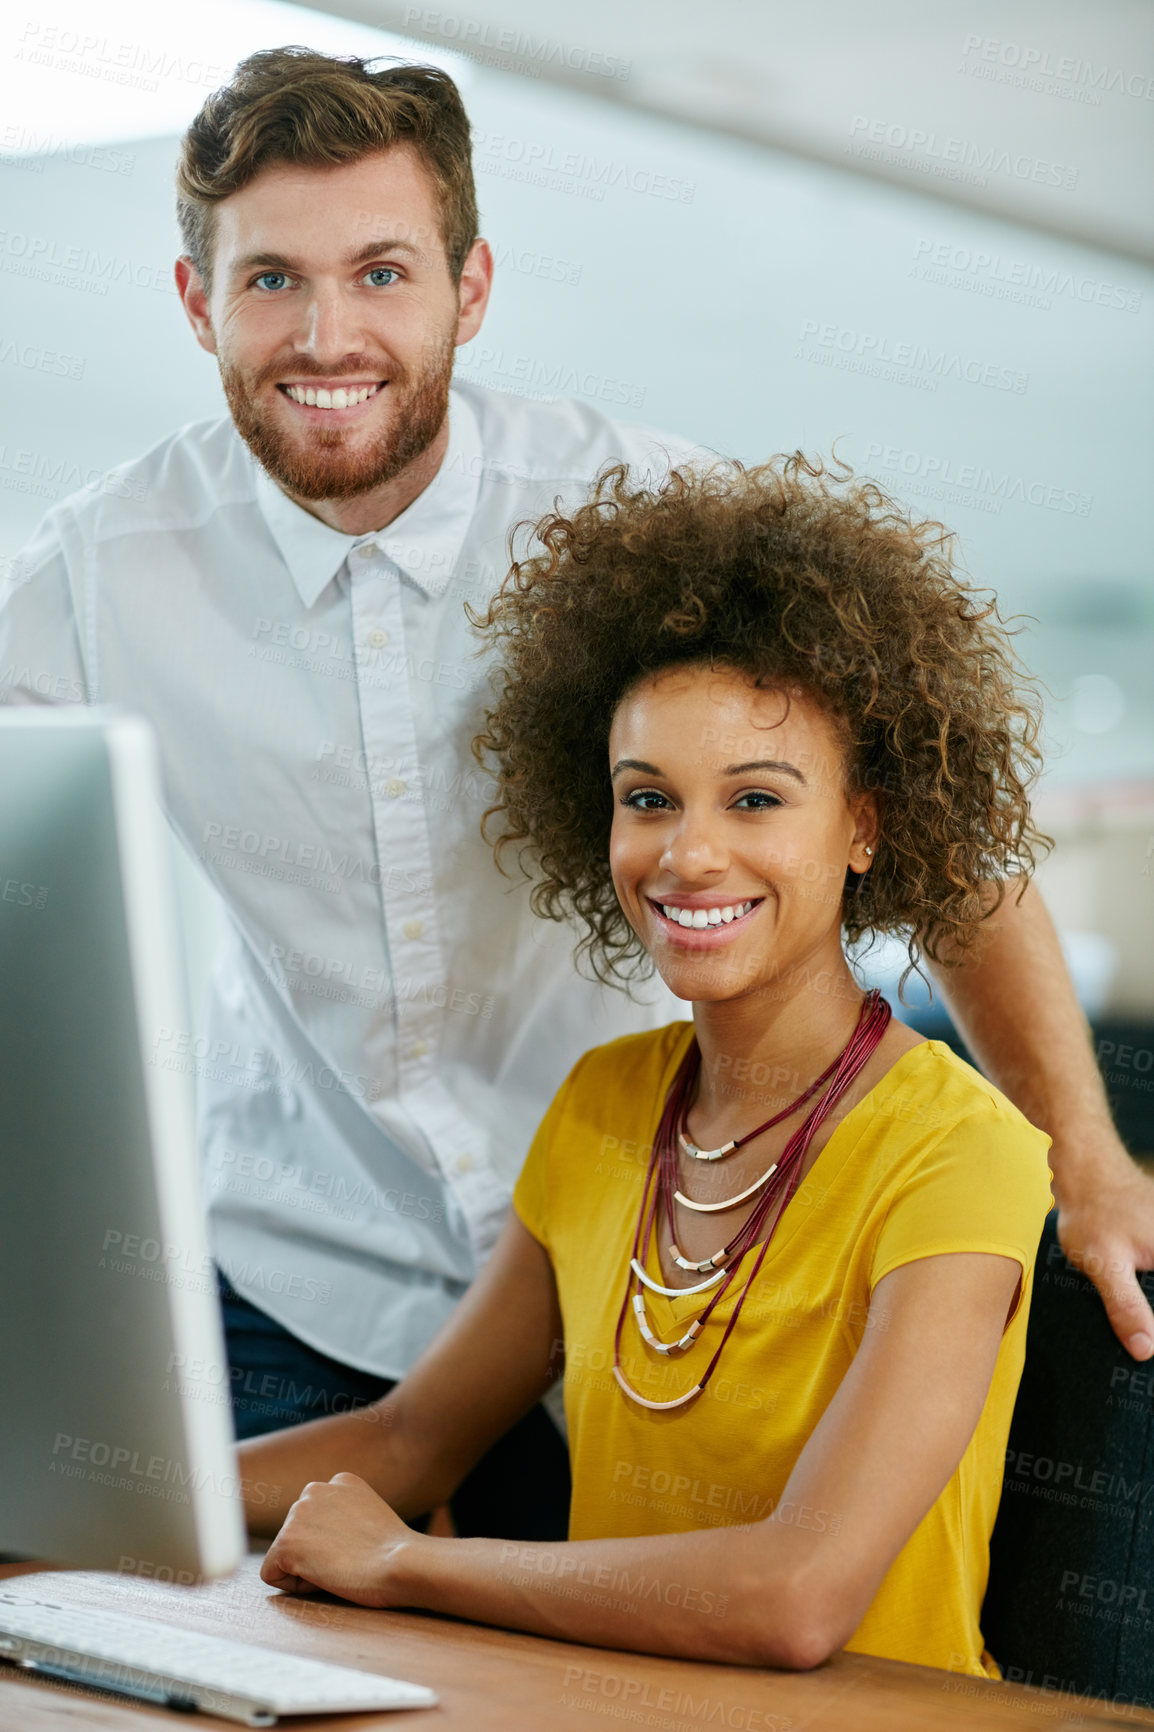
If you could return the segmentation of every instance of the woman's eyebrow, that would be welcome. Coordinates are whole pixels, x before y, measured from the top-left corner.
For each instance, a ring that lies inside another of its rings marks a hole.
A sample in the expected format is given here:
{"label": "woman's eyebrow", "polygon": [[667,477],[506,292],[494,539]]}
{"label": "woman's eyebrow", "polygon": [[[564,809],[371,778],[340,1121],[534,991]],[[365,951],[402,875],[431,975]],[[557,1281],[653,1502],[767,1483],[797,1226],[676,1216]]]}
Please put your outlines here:
{"label": "woman's eyebrow", "polygon": [[722,773],[727,776],[742,774],[757,770],[766,770],[787,774],[796,778],[801,785],[806,786],[806,779],[801,771],[787,762],[772,760],[756,760],[738,764],[726,766]]}
{"label": "woman's eyebrow", "polygon": [[[775,760],[756,760],[724,767],[722,774],[729,776],[742,774],[757,770],[767,770],[787,774],[795,778],[802,786],[806,786],[806,779],[801,771],[789,763]],[[631,769],[646,774],[657,776],[663,775],[659,768],[645,761],[630,759],[620,759],[611,772],[611,781],[622,770]]]}
{"label": "woman's eyebrow", "polygon": [[611,773],[611,780],[615,779],[618,773],[623,770],[632,769],[648,775],[661,776],[663,773],[657,767],[645,761],[630,759],[620,759],[614,767]]}

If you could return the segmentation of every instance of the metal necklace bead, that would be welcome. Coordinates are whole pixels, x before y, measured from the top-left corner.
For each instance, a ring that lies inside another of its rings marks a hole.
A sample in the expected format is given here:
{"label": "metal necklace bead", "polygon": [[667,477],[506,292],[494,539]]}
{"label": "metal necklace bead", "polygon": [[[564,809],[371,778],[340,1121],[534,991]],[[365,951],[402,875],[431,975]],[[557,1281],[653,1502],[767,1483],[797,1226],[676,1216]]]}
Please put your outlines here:
{"label": "metal necklace bead", "polygon": [[[828,1080],[829,1088],[790,1138],[780,1158],[758,1181],[736,1196],[716,1205],[695,1204],[675,1188],[677,1141],[700,1058],[690,1046],[669,1089],[644,1184],[625,1293],[614,1334],[613,1376],[624,1394],[637,1405],[657,1411],[678,1409],[697,1397],[713,1375],[788,1204],[799,1182],[806,1155],[817,1129],[863,1069],[882,1038],[892,1016],[888,1005],[875,989],[866,995],[853,1033],[842,1052],[800,1099],[775,1119],[719,1151],[705,1151],[705,1158],[720,1158],[790,1113]],[[640,1338],[648,1349],[664,1357],[689,1352],[732,1283],[777,1204],[781,1203],[742,1286],[718,1344],[702,1376],[687,1392],[671,1400],[655,1401],[633,1389],[620,1365],[621,1337],[628,1311],[632,1309]],[[730,1244],[698,1264],[684,1258],[674,1242],[669,1251],[676,1264],[690,1273],[708,1274],[703,1281],[684,1288],[671,1288],[649,1275],[644,1265],[652,1241],[659,1203],[672,1226],[674,1202],[704,1213],[734,1207],[757,1192],[762,1193]],[[663,1342],[649,1326],[643,1293],[631,1291],[635,1278],[644,1287],[671,1300],[714,1289],[699,1315],[677,1341]],[[778,1185],[768,1184],[776,1172]]]}

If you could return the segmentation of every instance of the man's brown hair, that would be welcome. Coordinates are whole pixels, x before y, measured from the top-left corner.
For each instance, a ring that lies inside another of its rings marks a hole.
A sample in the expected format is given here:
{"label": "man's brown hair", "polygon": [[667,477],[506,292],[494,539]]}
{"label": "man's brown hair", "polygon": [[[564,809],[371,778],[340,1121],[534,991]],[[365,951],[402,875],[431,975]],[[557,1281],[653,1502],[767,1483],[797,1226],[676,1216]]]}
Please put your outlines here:
{"label": "man's brown hair", "polygon": [[432,66],[401,64],[370,70],[377,62],[352,56],[332,57],[299,45],[256,52],[239,64],[231,82],[208,97],[184,137],[177,177],[177,211],[184,247],[204,281],[210,287],[216,204],[250,183],[265,168],[275,164],[318,167],[348,163],[399,144],[410,145],[433,180],[448,263],[454,282],[458,281],[478,226],[469,123],[457,87],[446,73]]}

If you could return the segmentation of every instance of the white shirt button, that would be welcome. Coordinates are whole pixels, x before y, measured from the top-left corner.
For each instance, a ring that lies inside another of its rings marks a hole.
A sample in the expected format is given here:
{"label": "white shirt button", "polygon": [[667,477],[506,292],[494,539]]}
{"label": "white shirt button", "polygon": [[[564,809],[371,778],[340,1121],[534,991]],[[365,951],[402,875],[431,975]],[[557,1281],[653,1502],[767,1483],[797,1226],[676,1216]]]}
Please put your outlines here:
{"label": "white shirt button", "polygon": [[404,936],[410,939],[419,939],[424,931],[424,922],[420,919],[410,919],[404,923],[403,928]]}
{"label": "white shirt button", "polygon": [[355,549],[356,554],[360,559],[365,560],[374,557],[377,551],[376,544],[371,542],[366,542],[357,545]]}
{"label": "white shirt button", "polygon": [[387,797],[391,799],[399,798],[406,790],[406,783],[402,780],[396,778],[392,778],[386,783],[384,791]]}
{"label": "white shirt button", "polygon": [[368,635],[368,644],[373,648],[380,648],[386,646],[390,640],[388,632],[380,628],[373,628]]}
{"label": "white shirt button", "polygon": [[472,1156],[467,1153],[463,1153],[457,1159],[455,1163],[455,1169],[458,1173],[465,1174],[471,1171],[474,1164]]}
{"label": "white shirt button", "polygon": [[409,1046],[407,1050],[406,1056],[411,1059],[419,1059],[427,1055],[430,1049],[429,1044],[424,1041],[416,1041]]}

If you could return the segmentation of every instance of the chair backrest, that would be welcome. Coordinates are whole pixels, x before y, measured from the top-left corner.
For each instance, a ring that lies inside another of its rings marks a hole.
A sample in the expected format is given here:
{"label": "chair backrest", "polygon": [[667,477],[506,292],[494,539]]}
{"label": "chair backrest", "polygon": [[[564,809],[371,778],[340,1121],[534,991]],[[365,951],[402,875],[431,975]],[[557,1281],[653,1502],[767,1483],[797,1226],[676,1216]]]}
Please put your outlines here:
{"label": "chair backrest", "polygon": [[990,1579],[981,1622],[985,1641],[1007,1680],[1104,1698],[1108,1702],[1154,1706],[1154,1360],[1141,1365],[1130,1358],[1111,1330],[1101,1298],[1091,1281],[1068,1263],[1057,1239],[1055,1212],[1046,1221],[1037,1259],[1024,1371],[1009,1438],[1002,1499],[991,1545]]}

